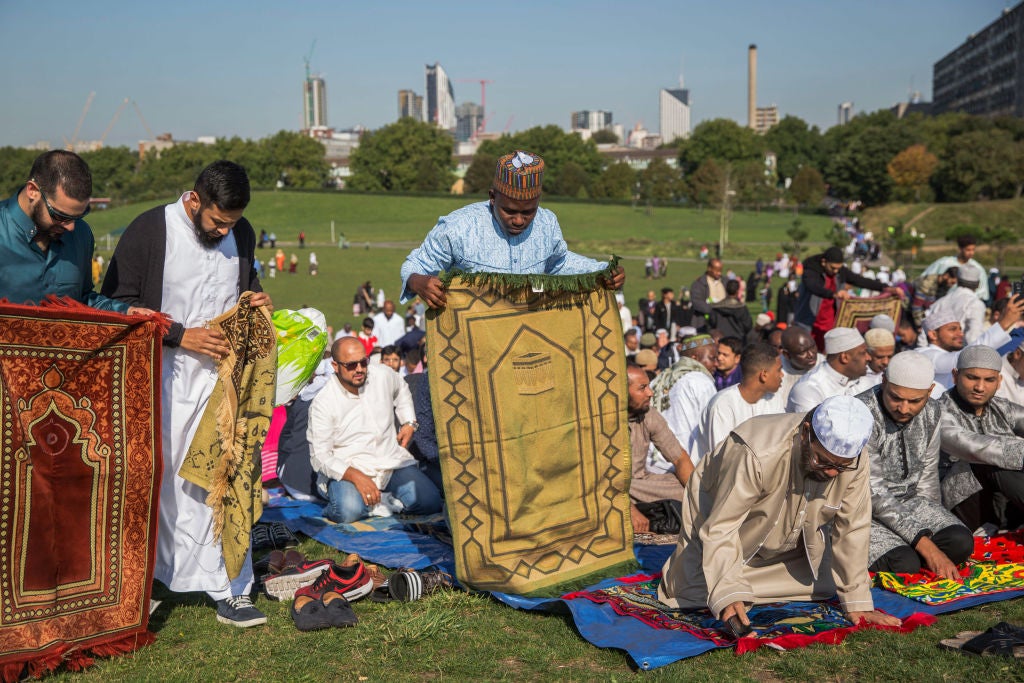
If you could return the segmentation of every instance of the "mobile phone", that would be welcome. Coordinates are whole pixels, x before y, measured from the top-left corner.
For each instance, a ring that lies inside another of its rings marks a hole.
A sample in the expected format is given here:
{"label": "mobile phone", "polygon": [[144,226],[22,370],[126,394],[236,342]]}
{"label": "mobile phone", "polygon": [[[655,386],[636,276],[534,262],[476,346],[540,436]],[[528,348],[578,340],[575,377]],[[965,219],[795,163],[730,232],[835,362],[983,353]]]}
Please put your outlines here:
{"label": "mobile phone", "polygon": [[1019,297],[1024,295],[1024,275],[1022,278],[1012,283],[1012,297]]}

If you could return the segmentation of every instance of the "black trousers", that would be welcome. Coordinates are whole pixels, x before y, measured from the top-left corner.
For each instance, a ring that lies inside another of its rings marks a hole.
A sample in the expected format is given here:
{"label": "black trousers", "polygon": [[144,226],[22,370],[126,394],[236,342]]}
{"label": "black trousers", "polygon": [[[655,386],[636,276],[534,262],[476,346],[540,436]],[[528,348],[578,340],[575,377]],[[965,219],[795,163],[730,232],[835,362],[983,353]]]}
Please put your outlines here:
{"label": "black trousers", "polygon": [[[951,525],[935,533],[931,538],[934,544],[947,555],[951,561],[958,565],[966,561],[974,550],[974,539],[971,531],[965,527],[958,525]],[[907,544],[889,551],[869,567],[870,572],[917,573],[922,569],[921,558],[915,550]]]}
{"label": "black trousers", "polygon": [[991,523],[1002,529],[1014,529],[1024,523],[1024,471],[1007,470],[992,466],[973,464],[971,470],[982,486],[982,490],[966,499],[952,509],[953,513],[964,522],[969,529],[976,529],[985,523]]}

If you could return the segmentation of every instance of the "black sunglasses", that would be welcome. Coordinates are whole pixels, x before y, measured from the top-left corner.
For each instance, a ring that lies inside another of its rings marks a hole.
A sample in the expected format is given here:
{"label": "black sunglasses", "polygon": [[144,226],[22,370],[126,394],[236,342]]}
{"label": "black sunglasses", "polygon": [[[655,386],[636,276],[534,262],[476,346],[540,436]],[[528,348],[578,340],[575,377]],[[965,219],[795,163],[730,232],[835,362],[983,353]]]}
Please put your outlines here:
{"label": "black sunglasses", "polygon": [[91,205],[87,206],[83,213],[76,215],[72,215],[64,213],[54,208],[49,202],[43,190],[35,180],[29,180],[35,185],[41,196],[50,217],[54,222],[61,223],[69,223],[74,222],[83,218],[90,213]]}
{"label": "black sunglasses", "polygon": [[364,357],[363,359],[355,361],[347,362],[334,361],[337,365],[343,368],[348,371],[354,370],[357,366],[363,368],[368,367],[369,362],[368,358]]}

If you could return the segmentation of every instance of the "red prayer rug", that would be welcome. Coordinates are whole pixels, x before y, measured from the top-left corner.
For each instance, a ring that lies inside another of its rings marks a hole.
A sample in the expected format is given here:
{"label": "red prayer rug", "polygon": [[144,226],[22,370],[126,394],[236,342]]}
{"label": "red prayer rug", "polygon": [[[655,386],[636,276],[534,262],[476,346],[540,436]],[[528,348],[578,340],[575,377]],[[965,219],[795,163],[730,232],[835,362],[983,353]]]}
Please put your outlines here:
{"label": "red prayer rug", "polygon": [[0,595],[0,677],[7,682],[25,674],[37,676],[62,664],[76,670],[92,663],[91,655],[127,653],[154,640],[147,630],[156,538],[158,492],[161,471],[160,402],[161,346],[167,323],[161,316],[132,316],[95,310],[73,302],[51,299],[39,307],[0,303],[0,411],[4,444],[0,454]]}
{"label": "red prayer rug", "polygon": [[879,587],[928,605],[941,605],[985,595],[1022,590],[1024,586],[1024,534],[1014,532],[1004,535],[989,537],[976,537],[974,551],[969,561],[959,569],[962,580],[958,582],[940,578],[926,569],[914,574],[903,574],[880,572],[874,575],[875,585]]}
{"label": "red prayer rug", "polygon": [[838,644],[852,632],[869,627],[906,633],[936,621],[934,615],[914,614],[904,620],[901,627],[886,627],[853,623],[847,619],[837,602],[789,602],[754,605],[746,611],[754,632],[741,638],[736,638],[724,623],[715,618],[708,609],[679,609],[670,607],[659,601],[657,595],[660,578],[635,582],[626,582],[599,590],[574,592],[561,597],[565,600],[584,598],[593,602],[608,605],[618,614],[635,618],[655,629],[681,631],[721,647],[736,646],[736,654],[743,654],[766,646],[787,650],[815,644]]}

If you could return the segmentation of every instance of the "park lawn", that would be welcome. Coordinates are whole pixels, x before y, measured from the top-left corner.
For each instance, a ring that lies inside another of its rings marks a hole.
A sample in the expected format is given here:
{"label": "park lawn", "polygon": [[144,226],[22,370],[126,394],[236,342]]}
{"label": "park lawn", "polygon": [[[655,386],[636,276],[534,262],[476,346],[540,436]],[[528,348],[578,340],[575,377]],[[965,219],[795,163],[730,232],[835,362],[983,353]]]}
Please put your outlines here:
{"label": "park lawn", "polygon": [[[364,600],[352,605],[361,622],[356,627],[301,634],[292,626],[288,604],[259,598],[255,604],[269,615],[268,625],[244,630],[217,624],[211,604],[198,594],[174,595],[158,584],[154,596],[165,599],[149,623],[158,636],[155,644],[119,658],[97,660],[96,666],[81,673],[59,673],[52,681],[227,681],[232,680],[343,681],[524,681],[764,681],[787,680],[827,681],[874,680],[926,681],[1023,681],[1024,667],[1010,659],[971,657],[939,650],[937,642],[965,630],[983,630],[1001,620],[1024,624],[1024,600],[1006,601],[940,617],[937,624],[906,635],[869,631],[853,634],[840,646],[816,646],[783,653],[766,648],[737,658],[731,650],[717,650],[649,672],[640,672],[623,651],[596,648],[579,636],[568,614],[519,611],[489,598],[457,591],[440,591],[417,602],[379,604]],[[307,538],[301,546],[308,556],[342,558],[339,553]]]}

